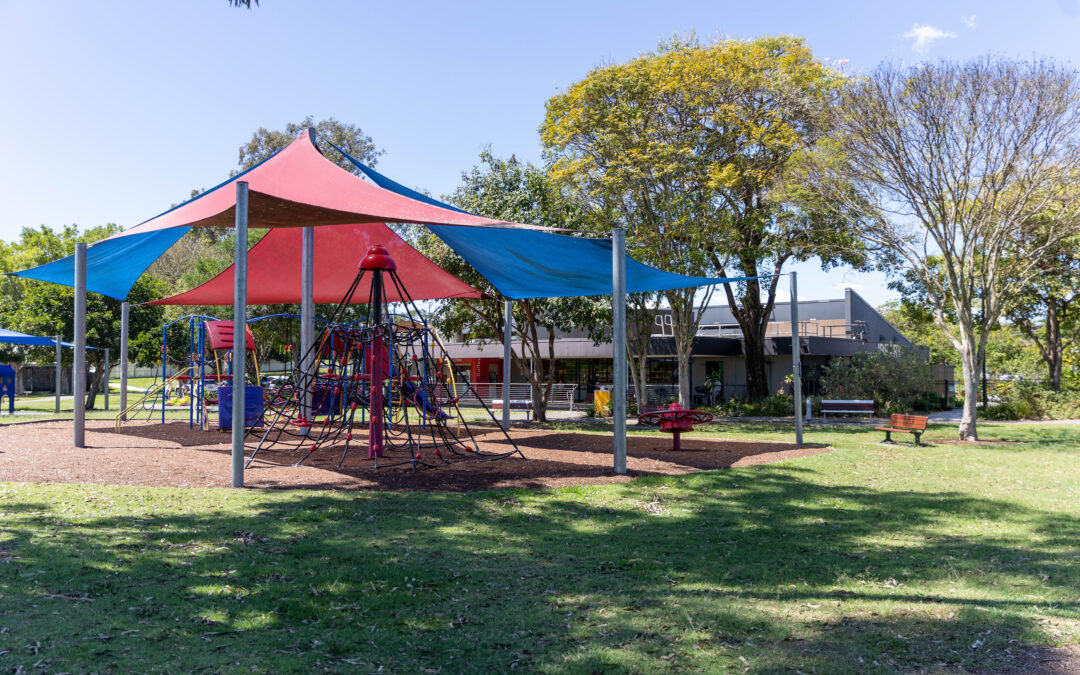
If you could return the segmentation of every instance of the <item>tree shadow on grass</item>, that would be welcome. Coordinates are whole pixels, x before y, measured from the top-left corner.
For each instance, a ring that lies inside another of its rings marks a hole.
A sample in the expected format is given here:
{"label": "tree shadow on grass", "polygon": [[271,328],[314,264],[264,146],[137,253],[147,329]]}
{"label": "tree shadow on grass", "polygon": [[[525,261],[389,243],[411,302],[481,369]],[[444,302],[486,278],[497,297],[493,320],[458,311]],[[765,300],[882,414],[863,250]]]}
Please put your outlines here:
{"label": "tree shadow on grass", "polygon": [[52,670],[300,670],[501,671],[514,667],[582,672],[695,670],[750,667],[752,671],[882,672],[1006,668],[1017,645],[1047,640],[1043,618],[1077,620],[1078,519],[957,493],[931,494],[818,484],[807,468],[776,466],[762,469],[653,478],[601,489],[580,487],[546,493],[506,490],[469,494],[273,493],[16,486],[0,494],[5,518],[0,546],[12,560],[0,567],[0,665],[12,668],[43,662]]}

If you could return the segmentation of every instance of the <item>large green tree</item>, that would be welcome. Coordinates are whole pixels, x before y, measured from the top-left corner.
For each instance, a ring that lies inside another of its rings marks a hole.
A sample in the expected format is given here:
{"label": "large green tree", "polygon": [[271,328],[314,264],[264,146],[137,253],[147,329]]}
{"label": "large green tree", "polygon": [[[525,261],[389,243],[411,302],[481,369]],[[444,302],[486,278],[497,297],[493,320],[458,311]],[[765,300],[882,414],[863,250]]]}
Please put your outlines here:
{"label": "large green tree", "polygon": [[[0,323],[10,328],[37,335],[62,335],[67,340],[73,339],[74,323],[74,294],[71,288],[43,282],[8,277],[0,292]],[[45,263],[73,254],[76,242],[83,241],[90,244],[119,232],[119,228],[112,224],[88,229],[80,234],[76,226],[68,226],[59,232],[44,226],[35,229],[25,228],[18,241],[6,246],[6,255],[0,257],[0,261],[5,267],[2,271],[12,271]],[[104,378],[104,349],[109,347],[115,362],[119,360],[121,302],[95,293],[87,293],[87,344],[97,348],[87,351],[87,363],[94,367],[95,375],[87,392],[86,408],[93,409]],[[163,310],[159,307],[138,304],[160,297],[166,290],[165,283],[145,274],[134,285],[130,294],[129,335],[136,362],[152,362],[160,337]],[[29,360],[51,361],[55,358],[51,348],[36,348],[22,354]],[[65,363],[70,363],[70,350],[64,350]]]}
{"label": "large green tree", "polygon": [[[580,214],[565,201],[544,170],[512,158],[500,159],[486,149],[480,156],[481,164],[462,176],[462,183],[448,200],[465,210],[504,220],[580,230]],[[513,364],[526,375],[531,386],[534,418],[544,422],[550,392],[555,376],[555,332],[577,330],[598,340],[610,322],[610,304],[605,298],[551,298],[514,301],[514,335],[520,346],[512,354]],[[504,334],[503,298],[492,285],[433,234],[426,232],[419,235],[418,246],[422,253],[442,268],[485,293],[486,298],[449,300],[438,304],[431,317],[443,335],[462,335],[466,340],[480,343],[502,342]]]}
{"label": "large green tree", "polygon": [[[997,324],[1009,299],[1039,276],[1049,250],[1080,232],[1080,194],[1071,187],[1080,171],[1080,77],[1074,69],[1049,62],[986,58],[964,63],[883,64],[844,90],[835,125],[844,151],[809,175],[836,208],[849,208],[863,220],[862,234],[872,247],[882,252],[882,262],[898,273],[913,275],[925,291],[937,323],[960,354],[966,392],[977,391],[990,330]],[[977,440],[975,396],[967,396],[958,434],[961,439]],[[856,189],[834,190],[834,179]]]}
{"label": "large green tree", "polygon": [[[600,67],[549,101],[541,135],[556,177],[599,227],[625,226],[634,256],[669,271],[702,276],[735,271],[740,276],[765,278],[725,287],[728,301],[743,334],[749,396],[760,399],[769,393],[763,345],[784,264],[819,257],[825,265],[859,262],[858,242],[837,212],[802,188],[802,157],[828,137],[829,110],[843,79],[818,61],[800,38],[768,37],[748,41],[723,39],[704,46],[694,40],[675,40],[627,63]],[[689,405],[690,357],[704,303],[692,288],[664,293],[673,314],[682,404]]]}
{"label": "large green tree", "polygon": [[[296,123],[289,122],[282,130],[271,130],[261,127],[254,132],[250,140],[239,148],[239,172],[251,167],[292,143],[298,135],[309,128],[316,130],[316,144],[320,139],[327,139],[353,157],[370,166],[374,166],[378,158],[384,152],[376,147],[371,137],[367,135],[356,125],[341,122],[332,117],[316,122],[311,115]],[[328,144],[322,144],[319,149],[326,157],[346,170],[357,175],[361,173],[355,166]]]}
{"label": "large green tree", "polygon": [[1077,296],[1077,290],[1080,286],[1080,238],[1063,239],[1058,245],[1051,247],[1044,253],[1041,272],[1007,298],[1004,310],[1005,317],[1033,342],[1047,370],[1047,383],[1054,390],[1061,390],[1066,354],[1076,345],[1077,333],[1080,329],[1080,300]]}

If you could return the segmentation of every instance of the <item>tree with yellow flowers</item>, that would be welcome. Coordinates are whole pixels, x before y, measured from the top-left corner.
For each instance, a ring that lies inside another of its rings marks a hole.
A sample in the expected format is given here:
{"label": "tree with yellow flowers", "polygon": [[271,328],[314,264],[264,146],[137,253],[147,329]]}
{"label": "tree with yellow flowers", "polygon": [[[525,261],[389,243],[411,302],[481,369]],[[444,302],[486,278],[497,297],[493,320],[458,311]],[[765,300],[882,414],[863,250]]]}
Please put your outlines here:
{"label": "tree with yellow flowers", "polygon": [[[826,268],[840,262],[859,264],[863,261],[852,229],[839,215],[802,188],[803,156],[828,152],[830,109],[844,81],[843,75],[817,60],[801,38],[782,36],[750,40],[722,39],[706,45],[693,38],[668,41],[655,50],[625,63],[599,67],[548,102],[541,134],[555,179],[590,213],[592,226],[601,231],[617,225],[626,228],[629,250],[635,257],[673,273],[763,278],[723,287],[744,335],[748,398],[763,398],[769,390],[765,360],[765,336],[784,263],[818,258]],[[710,294],[688,289],[664,293],[672,310],[678,356],[681,403],[689,405],[690,357],[701,314]]]}

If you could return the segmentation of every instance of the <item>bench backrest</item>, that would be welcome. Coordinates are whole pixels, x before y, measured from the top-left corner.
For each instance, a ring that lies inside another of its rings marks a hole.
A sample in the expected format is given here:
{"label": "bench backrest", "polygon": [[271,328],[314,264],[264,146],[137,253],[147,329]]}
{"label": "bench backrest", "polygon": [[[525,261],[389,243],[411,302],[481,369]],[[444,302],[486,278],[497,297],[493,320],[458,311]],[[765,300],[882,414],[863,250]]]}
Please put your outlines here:
{"label": "bench backrest", "polygon": [[911,415],[897,414],[892,414],[890,420],[890,425],[895,428],[918,430],[925,430],[928,422],[928,417]]}
{"label": "bench backrest", "polygon": [[849,411],[853,410],[862,411],[868,411],[872,412],[874,409],[874,400],[822,400],[821,405],[822,410],[827,411],[838,410]]}

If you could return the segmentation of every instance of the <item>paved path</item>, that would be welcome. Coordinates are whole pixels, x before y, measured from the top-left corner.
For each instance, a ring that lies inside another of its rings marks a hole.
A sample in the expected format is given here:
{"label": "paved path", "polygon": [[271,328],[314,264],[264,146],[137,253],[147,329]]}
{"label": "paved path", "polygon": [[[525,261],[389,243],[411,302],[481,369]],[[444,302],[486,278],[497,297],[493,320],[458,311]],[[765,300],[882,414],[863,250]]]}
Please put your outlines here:
{"label": "paved path", "polygon": [[947,411],[943,411],[932,413],[928,416],[930,422],[935,423],[958,423],[962,420],[963,408],[957,408]]}

